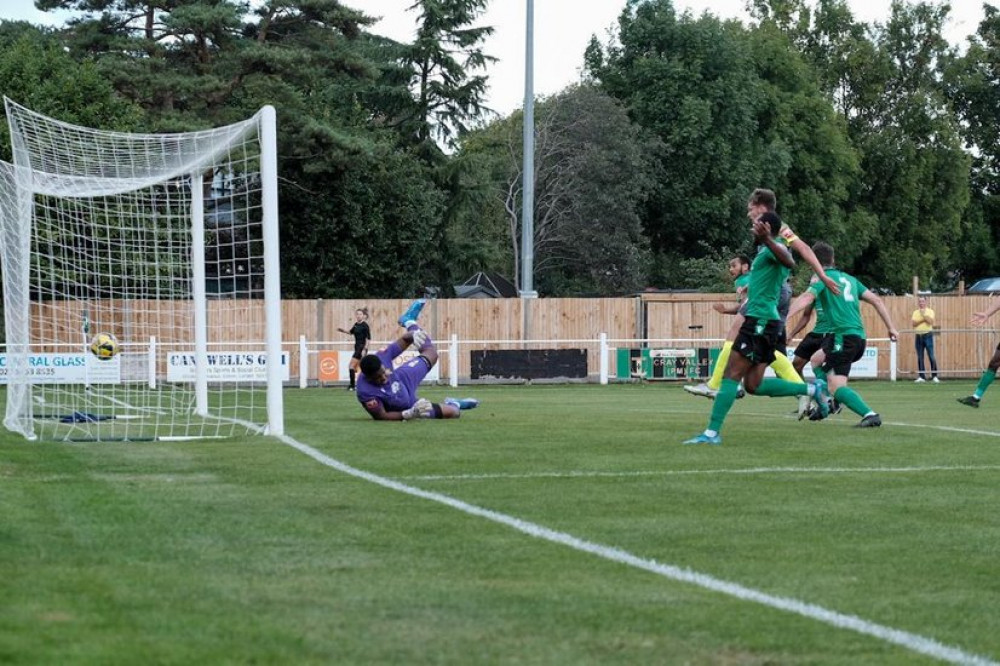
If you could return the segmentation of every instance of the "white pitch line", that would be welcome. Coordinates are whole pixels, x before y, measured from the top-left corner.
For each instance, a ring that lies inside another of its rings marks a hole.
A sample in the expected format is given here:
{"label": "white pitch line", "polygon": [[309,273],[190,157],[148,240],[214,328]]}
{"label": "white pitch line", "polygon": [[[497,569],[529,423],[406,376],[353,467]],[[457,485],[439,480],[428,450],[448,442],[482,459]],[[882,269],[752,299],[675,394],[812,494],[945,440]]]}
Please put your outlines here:
{"label": "white pitch line", "polygon": [[668,470],[610,471],[578,471],[556,472],[468,474],[446,475],[415,475],[396,478],[416,481],[517,479],[550,478],[613,478],[700,475],[732,475],[795,474],[850,474],[854,473],[871,474],[919,473],[945,471],[991,471],[1000,470],[1000,465],[984,465],[982,466],[947,466],[840,468],[834,467],[768,467],[694,470]]}
{"label": "white pitch line", "polygon": [[589,541],[504,514],[470,504],[441,493],[427,491],[350,466],[288,436],[279,436],[280,440],[324,465],[349,475],[395,491],[448,506],[461,512],[507,526],[527,535],[659,575],[671,579],[799,615],[837,627],[873,637],[918,653],[950,663],[973,666],[1000,666],[999,662],[943,644],[933,639],[872,622],[791,598],[772,595],[687,569],[639,557],[623,550]]}
{"label": "white pitch line", "polygon": [[930,429],[966,434],[979,435],[991,437],[1000,437],[1000,432],[983,430],[924,424],[914,424],[898,422],[885,422],[885,425],[913,428]]}
{"label": "white pitch line", "polygon": [[[882,425],[887,426],[926,429],[990,437],[1000,437],[1000,432],[991,430],[981,430],[940,425],[894,422],[884,421]],[[793,413],[781,414],[762,412],[742,411],[732,415],[757,419],[771,419],[798,420],[797,414]],[[844,419],[831,416],[825,423],[841,427],[852,427],[856,424],[849,422]],[[672,410],[670,414],[681,414],[688,415],[705,413],[704,410]],[[638,413],[663,412],[658,410],[632,408],[627,411]],[[853,414],[845,411],[845,415],[850,419]]]}

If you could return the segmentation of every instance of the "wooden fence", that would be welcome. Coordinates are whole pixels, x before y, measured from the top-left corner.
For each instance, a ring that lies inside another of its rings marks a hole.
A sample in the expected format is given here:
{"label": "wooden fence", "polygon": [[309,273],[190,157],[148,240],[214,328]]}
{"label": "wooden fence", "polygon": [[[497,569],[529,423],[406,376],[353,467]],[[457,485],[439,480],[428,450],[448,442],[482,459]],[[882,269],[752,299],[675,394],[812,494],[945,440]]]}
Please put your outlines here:
{"label": "wooden fence", "polygon": [[[590,374],[598,373],[598,337],[604,332],[611,347],[676,344],[686,341],[705,346],[719,346],[727,333],[733,318],[713,311],[713,303],[735,301],[732,294],[652,293],[633,297],[582,299],[568,298],[522,299],[438,299],[429,301],[420,321],[443,349],[453,334],[460,340],[459,377],[468,377],[469,363],[467,349],[586,347]],[[305,335],[311,349],[351,348],[351,338],[337,332],[337,326],[348,330],[353,323],[355,308],[367,307],[374,341],[385,342],[396,338],[400,332],[396,319],[409,303],[404,300],[321,300],[284,302],[283,340],[291,342]],[[936,354],[942,378],[979,376],[998,342],[993,326],[978,329],[968,325],[973,312],[986,310],[992,298],[973,294],[964,296],[938,295],[929,297],[929,307],[935,310],[937,322]],[[913,296],[888,296],[883,299],[901,335],[898,347],[897,370],[902,380],[916,377],[916,359],[910,317],[917,304]],[[887,330],[872,306],[861,306],[870,340],[887,339]],[[888,354],[881,354],[880,373],[888,374]],[[993,323],[1000,327],[1000,314]]]}

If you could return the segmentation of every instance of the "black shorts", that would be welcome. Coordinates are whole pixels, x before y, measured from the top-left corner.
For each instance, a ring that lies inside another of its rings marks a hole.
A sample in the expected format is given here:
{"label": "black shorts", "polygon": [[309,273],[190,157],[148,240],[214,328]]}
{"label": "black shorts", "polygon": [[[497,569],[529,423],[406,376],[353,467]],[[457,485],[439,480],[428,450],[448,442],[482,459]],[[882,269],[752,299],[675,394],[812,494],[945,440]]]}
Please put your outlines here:
{"label": "black shorts", "polygon": [[794,354],[796,357],[808,360],[818,351],[822,348],[822,342],[825,334],[811,332],[806,335],[795,349]]}
{"label": "black shorts", "polygon": [[352,357],[354,359],[360,360],[363,356],[364,348],[365,350],[365,345],[356,345]]}
{"label": "black shorts", "polygon": [[759,320],[754,317],[746,317],[734,342],[733,349],[755,364],[771,364],[775,358],[775,354],[784,326],[780,320]]}
{"label": "black shorts", "polygon": [[840,376],[848,377],[853,363],[861,359],[866,348],[866,338],[854,335],[826,334],[823,339],[822,348],[826,356],[822,368],[827,372],[833,372]]}

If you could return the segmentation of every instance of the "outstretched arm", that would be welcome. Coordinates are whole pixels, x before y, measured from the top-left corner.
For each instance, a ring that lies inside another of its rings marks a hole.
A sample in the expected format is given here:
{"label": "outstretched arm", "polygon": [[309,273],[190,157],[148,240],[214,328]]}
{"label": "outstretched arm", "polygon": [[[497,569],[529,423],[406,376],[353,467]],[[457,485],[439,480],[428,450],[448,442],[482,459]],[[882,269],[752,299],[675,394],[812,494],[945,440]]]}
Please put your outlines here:
{"label": "outstretched arm", "polygon": [[[815,296],[811,291],[807,290],[798,296],[792,303],[786,317],[786,321],[792,318],[799,313],[804,313],[802,320],[796,328],[796,333],[800,331],[808,321],[812,311],[812,307],[815,300]],[[787,337],[791,339],[793,335],[789,334]]]}
{"label": "outstretched arm", "polygon": [[898,332],[884,303],[880,297],[869,289],[862,294],[861,299],[873,305],[881,318],[886,325],[889,333],[889,338],[893,341],[898,340]]}
{"label": "outstretched arm", "polygon": [[739,313],[740,303],[731,304],[721,303],[714,303],[712,306],[715,311],[721,314],[735,315]]}
{"label": "outstretched arm", "polygon": [[987,310],[974,313],[971,319],[971,324],[978,326],[984,325],[989,318],[995,313],[1000,310],[1000,297],[996,297]]}
{"label": "outstretched arm", "polygon": [[801,315],[796,323],[787,333],[787,338],[790,340],[795,339],[808,325],[812,317],[814,309],[814,302],[811,302],[801,310]]}
{"label": "outstretched arm", "polygon": [[797,237],[791,242],[790,247],[798,253],[806,263],[810,265],[819,278],[833,294],[840,295],[840,289],[836,282],[829,277],[810,246]]}

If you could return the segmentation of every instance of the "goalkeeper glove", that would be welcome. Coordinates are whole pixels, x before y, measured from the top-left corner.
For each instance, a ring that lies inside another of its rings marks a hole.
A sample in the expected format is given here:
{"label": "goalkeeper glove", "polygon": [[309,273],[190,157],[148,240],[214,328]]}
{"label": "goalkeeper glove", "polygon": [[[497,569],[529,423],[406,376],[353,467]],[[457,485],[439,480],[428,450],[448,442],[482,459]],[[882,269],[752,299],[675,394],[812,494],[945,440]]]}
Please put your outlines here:
{"label": "goalkeeper glove", "polygon": [[429,400],[421,398],[410,408],[402,411],[403,419],[406,420],[410,420],[414,418],[431,418],[433,415],[433,405]]}
{"label": "goalkeeper glove", "polygon": [[416,329],[412,331],[413,344],[418,350],[424,345],[428,338],[427,334],[424,330],[420,329]]}

